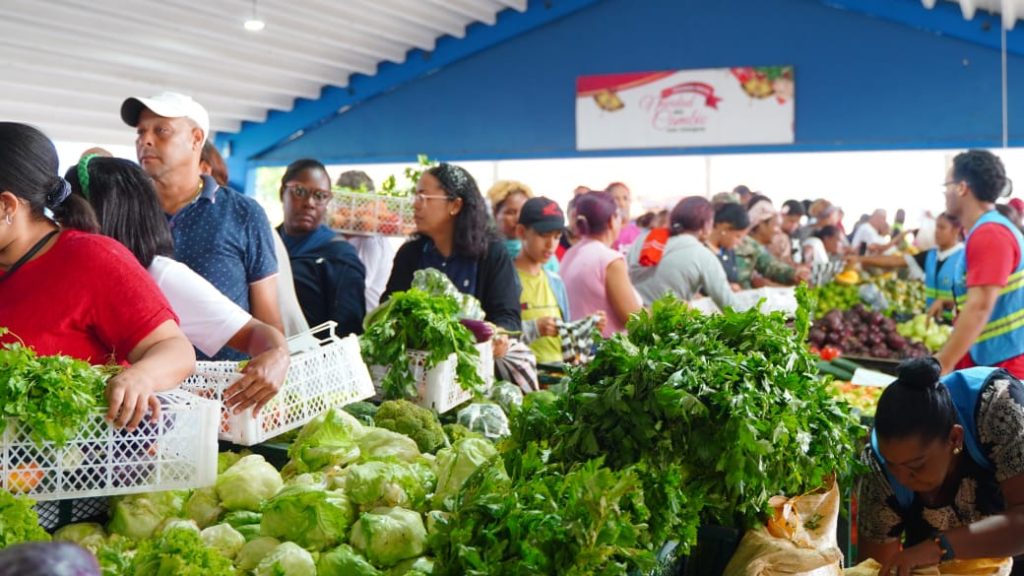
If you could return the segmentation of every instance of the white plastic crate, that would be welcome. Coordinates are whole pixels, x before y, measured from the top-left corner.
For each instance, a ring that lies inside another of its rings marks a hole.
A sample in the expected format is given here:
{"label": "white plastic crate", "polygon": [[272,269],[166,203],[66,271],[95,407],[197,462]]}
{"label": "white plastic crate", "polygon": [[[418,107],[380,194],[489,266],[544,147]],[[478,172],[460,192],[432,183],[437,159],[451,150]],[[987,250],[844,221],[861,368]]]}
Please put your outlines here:
{"label": "white plastic crate", "polygon": [[[409,368],[416,386],[418,396],[415,402],[420,406],[434,410],[439,413],[444,413],[464,403],[472,398],[472,391],[463,389],[457,380],[457,356],[453,353],[446,360],[429,369],[425,368],[429,352],[412,350],[407,352],[409,359]],[[487,387],[493,384],[494,378],[493,346],[491,341],[475,345],[479,353],[478,372]],[[388,371],[384,366],[373,366],[371,370],[375,384],[379,385]]]}
{"label": "white plastic crate", "polygon": [[[375,393],[368,369],[362,359],[358,339],[353,335],[339,339],[334,332],[335,322],[310,329],[312,334],[327,333],[318,346],[292,355],[287,378],[278,394],[263,407],[257,416],[253,416],[251,408],[235,415],[223,404],[224,392],[241,377],[237,362],[197,362],[195,373],[183,383],[182,388],[198,395],[221,403],[219,438],[244,446],[252,446],[304,425],[317,416],[333,407],[338,407],[372,397]],[[306,333],[292,338],[309,337]]]}
{"label": "white plastic crate", "polygon": [[386,196],[373,193],[364,193],[345,190],[335,190],[327,211],[327,222],[332,229],[345,233],[352,234],[394,236],[408,236],[416,230],[413,215],[413,196]]}
{"label": "white plastic crate", "polygon": [[133,433],[115,428],[105,420],[105,411],[98,411],[89,418],[78,435],[59,449],[51,443],[34,444],[27,427],[10,418],[0,440],[0,486],[16,494],[26,495],[37,501],[60,500],[201,487],[214,483],[217,471],[217,447],[216,432],[219,408],[216,403],[176,390],[158,394],[162,406],[159,421],[153,424],[147,416]]}

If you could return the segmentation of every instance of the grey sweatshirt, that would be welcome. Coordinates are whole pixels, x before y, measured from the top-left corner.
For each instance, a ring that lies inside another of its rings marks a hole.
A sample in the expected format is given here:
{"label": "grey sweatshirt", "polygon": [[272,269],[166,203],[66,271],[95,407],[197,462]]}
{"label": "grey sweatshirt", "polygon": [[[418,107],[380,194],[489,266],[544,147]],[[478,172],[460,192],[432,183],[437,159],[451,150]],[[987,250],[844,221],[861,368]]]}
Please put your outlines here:
{"label": "grey sweatshirt", "polygon": [[656,267],[641,266],[639,262],[640,252],[647,233],[634,242],[627,257],[630,278],[647,307],[670,291],[684,300],[692,300],[702,291],[709,295],[719,308],[735,307],[737,303],[722,266],[717,257],[695,237],[689,234],[680,234],[672,237],[667,241],[661,261]]}

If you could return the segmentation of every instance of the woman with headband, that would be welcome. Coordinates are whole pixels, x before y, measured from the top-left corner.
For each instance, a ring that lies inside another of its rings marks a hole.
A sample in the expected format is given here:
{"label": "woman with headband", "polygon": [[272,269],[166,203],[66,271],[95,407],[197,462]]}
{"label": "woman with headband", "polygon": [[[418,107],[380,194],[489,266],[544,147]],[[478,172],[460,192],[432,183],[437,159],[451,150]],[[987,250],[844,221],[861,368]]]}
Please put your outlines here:
{"label": "woman with headband", "polygon": [[[522,330],[519,301],[520,291],[515,270],[506,248],[489,227],[486,206],[474,178],[460,166],[443,163],[424,172],[417,184],[414,200],[414,215],[417,236],[401,247],[396,255],[392,272],[382,302],[392,293],[409,289],[416,269],[434,268],[443,271],[461,293],[473,295],[480,301],[486,320],[510,332]],[[508,340],[502,336],[494,340],[494,355],[501,358],[507,350]]]}
{"label": "woman with headband", "polygon": [[101,233],[122,243],[147,270],[181,320],[181,328],[193,345],[208,356],[213,356],[225,345],[252,357],[241,371],[243,376],[225,391],[225,403],[237,413],[251,407],[256,414],[280,389],[286,377],[290,361],[286,340],[278,330],[258,320],[235,304],[201,276],[183,264],[172,259],[173,241],[151,180],[137,164],[123,159],[86,156],[65,175],[73,191],[70,204],[63,214],[64,226]]}
{"label": "woman with headband", "polygon": [[164,296],[128,250],[110,238],[61,227],[63,214],[84,200],[71,197],[70,185],[57,175],[58,159],[54,144],[36,128],[6,121],[0,124],[0,315],[0,325],[10,330],[1,340],[7,342],[22,341],[41,355],[63,354],[101,365],[113,360],[126,368],[107,383],[108,417],[118,427],[136,428],[149,408],[154,420],[159,418],[159,402],[154,394],[177,387],[194,369],[195,353],[177,323],[177,318]]}

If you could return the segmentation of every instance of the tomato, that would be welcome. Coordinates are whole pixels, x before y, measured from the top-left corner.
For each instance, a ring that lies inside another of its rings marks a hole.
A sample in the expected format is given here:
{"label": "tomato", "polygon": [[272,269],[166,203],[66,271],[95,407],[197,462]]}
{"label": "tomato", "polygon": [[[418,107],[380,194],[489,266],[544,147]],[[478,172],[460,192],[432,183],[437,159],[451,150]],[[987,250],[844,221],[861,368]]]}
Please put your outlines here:
{"label": "tomato", "polygon": [[45,474],[35,462],[16,465],[8,474],[8,488],[10,492],[15,494],[29,492],[38,486],[43,479]]}
{"label": "tomato", "polygon": [[831,361],[840,356],[840,350],[832,346],[826,346],[821,349],[821,358],[826,361]]}

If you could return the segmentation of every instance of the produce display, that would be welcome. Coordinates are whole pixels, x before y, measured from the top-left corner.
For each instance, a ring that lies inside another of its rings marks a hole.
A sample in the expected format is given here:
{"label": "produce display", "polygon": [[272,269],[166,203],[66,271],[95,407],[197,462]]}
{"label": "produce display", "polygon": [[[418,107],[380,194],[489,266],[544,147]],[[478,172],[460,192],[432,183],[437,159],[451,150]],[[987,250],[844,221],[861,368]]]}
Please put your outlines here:
{"label": "produce display", "polygon": [[856,286],[847,285],[836,283],[829,283],[809,290],[811,296],[816,303],[814,309],[814,317],[820,319],[833,309],[843,311],[851,309],[854,305],[862,303]]}
{"label": "produce display", "polygon": [[887,301],[889,306],[888,311],[895,314],[916,314],[926,310],[924,282],[902,280],[896,278],[876,277],[870,283],[878,288]]}
{"label": "produce display", "polygon": [[[837,398],[806,345],[811,322],[804,306],[797,308],[795,324],[783,313],[752,310],[705,316],[669,296],[629,320],[628,332],[603,341],[591,363],[568,369],[559,394],[545,391],[524,395],[513,385],[497,385],[490,398],[464,407],[443,426],[435,413],[405,400],[416,394],[408,369],[407,351],[423,349],[434,363],[455,354],[459,361],[458,378],[468,387],[479,388],[474,344],[490,327],[471,318],[480,303],[455,298],[433,277],[420,277],[419,287],[397,294],[368,316],[362,346],[366,362],[389,367],[383,404],[358,403],[322,413],[289,438],[288,462],[279,470],[259,454],[224,452],[218,456],[216,482],[203,488],[124,495],[112,498],[107,522],[72,524],[56,532],[53,539],[75,542],[94,555],[106,576],[175,574],[307,576],[341,574],[388,576],[621,574],[659,576],[675,559],[658,551],[677,541],[676,554],[687,554],[697,541],[697,527],[709,523],[742,529],[763,523],[772,512],[769,496],[805,493],[834,476],[847,480],[863,431],[847,403]],[[30,501],[0,490],[0,547],[49,538],[39,527]],[[797,299],[806,303],[806,290],[797,288]]]}
{"label": "produce display", "polygon": [[945,344],[953,330],[952,326],[940,323],[924,314],[919,314],[912,319],[897,326],[898,333],[907,338],[923,342],[931,352],[936,352]]}
{"label": "produce display", "polygon": [[[755,310],[705,316],[668,297],[630,319],[627,335],[617,335],[605,342],[589,365],[570,371],[565,396],[528,395],[521,411],[512,416],[511,450],[505,460],[513,479],[532,465],[517,462],[537,444],[550,465],[579,466],[596,459],[617,473],[638,476],[648,528],[641,541],[648,550],[670,539],[679,539],[685,551],[693,543],[700,521],[745,528],[763,522],[770,509],[768,497],[774,494],[798,494],[821,485],[828,475],[848,473],[862,431],[845,404],[837,401],[816,373],[815,360],[803,343],[810,323],[805,308],[798,309],[795,330],[781,313],[763,314]],[[484,548],[485,537],[475,543]],[[805,300],[802,288],[797,298]]]}
{"label": "produce display", "polygon": [[832,384],[833,393],[847,402],[863,416],[869,417],[873,417],[875,413],[879,399],[884,388],[877,386],[866,386],[853,384],[836,380]]}
{"label": "produce display", "polygon": [[923,343],[910,341],[898,332],[896,322],[879,312],[871,311],[862,305],[858,304],[848,311],[832,310],[823,317],[815,321],[809,335],[809,340],[811,344],[820,348],[828,345],[836,347],[842,352],[849,355],[868,356],[885,359],[901,359],[928,355],[929,351]]}

